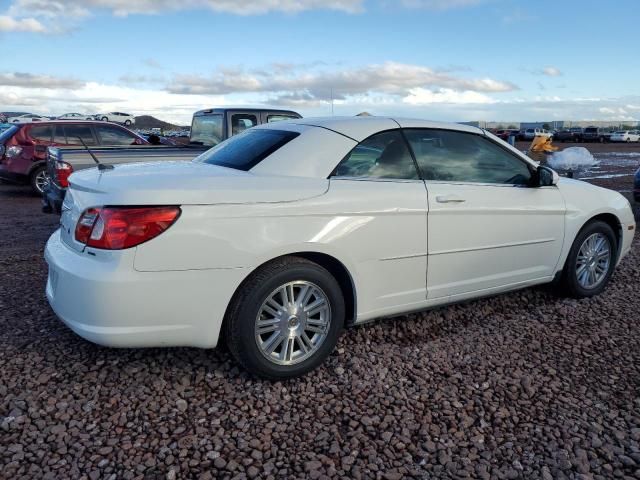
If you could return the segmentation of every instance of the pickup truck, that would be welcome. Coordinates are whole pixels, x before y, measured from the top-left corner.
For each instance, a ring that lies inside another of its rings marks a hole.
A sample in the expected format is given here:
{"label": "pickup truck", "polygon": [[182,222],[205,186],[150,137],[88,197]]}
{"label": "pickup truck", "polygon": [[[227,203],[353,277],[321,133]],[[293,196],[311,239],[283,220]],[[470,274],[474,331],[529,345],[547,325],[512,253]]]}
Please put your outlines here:
{"label": "pickup truck", "polygon": [[206,146],[182,147],[160,146],[152,145],[121,148],[115,147],[90,148],[90,151],[83,147],[48,147],[47,152],[47,180],[43,190],[43,213],[60,213],[65,194],[69,184],[68,178],[73,172],[98,166],[94,156],[100,164],[108,166],[124,163],[166,161],[191,160],[208,149]]}
{"label": "pickup truck", "polygon": [[89,151],[83,147],[49,147],[47,155],[47,181],[43,189],[43,213],[60,213],[68,183],[69,176],[76,171],[97,166],[94,156],[100,164],[107,165],[141,162],[190,160],[226,139],[256,125],[302,117],[298,113],[287,110],[244,108],[212,108],[196,112],[193,116],[189,144],[184,146],[158,146],[154,145],[99,148],[93,148]]}

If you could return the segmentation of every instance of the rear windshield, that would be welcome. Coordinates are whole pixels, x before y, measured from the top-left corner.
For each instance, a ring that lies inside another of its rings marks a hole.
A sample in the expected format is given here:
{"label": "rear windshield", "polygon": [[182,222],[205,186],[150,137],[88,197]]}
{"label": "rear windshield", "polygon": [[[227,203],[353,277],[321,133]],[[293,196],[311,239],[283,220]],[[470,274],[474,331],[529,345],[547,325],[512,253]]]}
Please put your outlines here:
{"label": "rear windshield", "polygon": [[585,129],[585,133],[592,133],[597,132],[598,129],[596,128],[590,127],[592,128],[587,128]]}
{"label": "rear windshield", "polygon": [[250,129],[225,141],[197,157],[193,161],[231,168],[244,171],[248,171],[263,160],[299,135],[297,132],[263,129]]}
{"label": "rear windshield", "polygon": [[0,144],[4,144],[5,141],[12,137],[15,132],[17,131],[19,127],[15,126],[10,126],[10,127],[4,130],[0,131]]}

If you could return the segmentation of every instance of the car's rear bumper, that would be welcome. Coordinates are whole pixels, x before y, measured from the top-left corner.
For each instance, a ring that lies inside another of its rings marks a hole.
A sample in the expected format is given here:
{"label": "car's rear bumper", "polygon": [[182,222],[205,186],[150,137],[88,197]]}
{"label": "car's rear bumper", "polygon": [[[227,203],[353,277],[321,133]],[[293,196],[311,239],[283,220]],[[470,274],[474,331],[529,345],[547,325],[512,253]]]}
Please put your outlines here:
{"label": "car's rear bumper", "polygon": [[114,347],[155,347],[170,346],[215,347],[228,303],[244,275],[244,269],[216,269],[156,272],[138,272],[133,267],[136,248],[114,252],[94,252],[95,256],[73,250],[62,241],[59,229],[50,238],[45,249],[45,258],[50,268],[46,288],[47,299],[57,316],[78,335],[97,344]]}

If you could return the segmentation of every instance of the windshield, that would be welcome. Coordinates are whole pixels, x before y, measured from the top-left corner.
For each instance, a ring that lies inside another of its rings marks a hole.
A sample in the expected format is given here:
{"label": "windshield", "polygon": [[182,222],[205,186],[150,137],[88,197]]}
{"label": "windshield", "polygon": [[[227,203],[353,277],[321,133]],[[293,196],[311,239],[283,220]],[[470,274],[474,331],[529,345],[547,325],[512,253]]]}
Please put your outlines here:
{"label": "windshield", "polygon": [[12,137],[14,133],[18,130],[17,126],[13,125],[3,131],[1,126],[0,129],[0,144],[4,144],[6,140],[7,140]]}
{"label": "windshield", "polygon": [[223,116],[220,114],[210,114],[208,115],[204,115],[194,116],[192,123],[190,141],[193,142],[197,142],[207,146],[214,146],[219,144],[223,139]]}
{"label": "windshield", "polygon": [[192,161],[226,167],[244,171],[248,171],[263,160],[299,135],[297,132],[263,129],[250,129],[223,142],[197,157]]}
{"label": "windshield", "polygon": [[597,128],[586,128],[585,131],[585,133],[593,133],[597,132]]}

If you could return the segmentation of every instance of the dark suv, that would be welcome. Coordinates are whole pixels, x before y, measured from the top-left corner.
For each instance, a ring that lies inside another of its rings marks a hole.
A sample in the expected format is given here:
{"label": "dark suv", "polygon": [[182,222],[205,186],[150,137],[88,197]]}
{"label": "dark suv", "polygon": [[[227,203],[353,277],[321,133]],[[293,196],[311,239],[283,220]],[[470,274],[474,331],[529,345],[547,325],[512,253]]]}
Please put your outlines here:
{"label": "dark suv", "polygon": [[586,127],[583,132],[582,138],[584,142],[596,142],[603,143],[609,141],[610,136],[611,134],[605,130],[601,128],[595,127]]}
{"label": "dark suv", "polygon": [[133,132],[121,126],[97,121],[45,121],[34,124],[17,124],[0,133],[0,179],[16,183],[28,184],[36,194],[41,194],[47,180],[46,171],[47,147],[52,146],[82,145],[81,139],[88,146],[142,145],[150,143]]}

